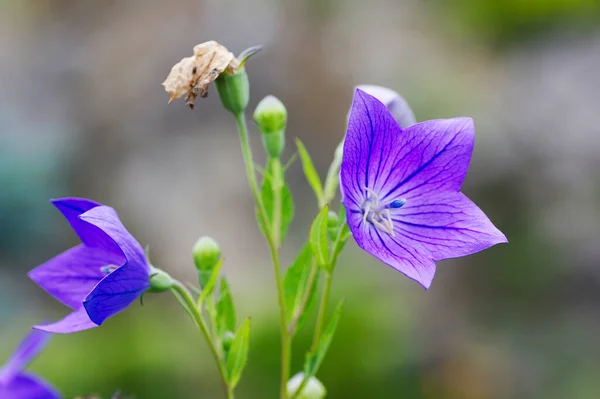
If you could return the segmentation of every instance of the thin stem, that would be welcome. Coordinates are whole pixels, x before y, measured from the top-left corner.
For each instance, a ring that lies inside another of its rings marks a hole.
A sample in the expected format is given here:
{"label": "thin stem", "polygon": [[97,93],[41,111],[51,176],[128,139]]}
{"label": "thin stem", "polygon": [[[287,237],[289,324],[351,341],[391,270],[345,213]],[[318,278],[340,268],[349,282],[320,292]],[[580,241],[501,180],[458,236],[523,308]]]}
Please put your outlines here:
{"label": "thin stem", "polygon": [[233,399],[233,388],[228,385],[227,380],[227,371],[225,367],[224,360],[217,349],[204,320],[191,294],[184,284],[175,280],[171,290],[174,295],[186,310],[196,325],[201,331],[209,345],[209,347],[218,365],[225,391],[228,399]]}
{"label": "thin stem", "polygon": [[[320,337],[321,331],[323,327],[324,319],[331,289],[332,281],[332,274],[336,264],[338,255],[341,250],[340,245],[343,245],[345,239],[343,236],[345,233],[345,221],[339,228],[339,230],[333,245],[334,250],[329,263],[329,271],[326,272],[326,282],[324,290],[322,294],[317,321],[315,328],[311,350],[312,354],[316,351]],[[303,379],[300,385],[292,397],[294,399],[299,395],[308,383],[309,379],[309,376],[305,374]]]}
{"label": "thin stem", "polygon": [[280,394],[282,399],[288,399],[286,385],[290,372],[291,354],[291,341],[287,329],[287,318],[285,306],[284,291],[279,255],[277,248],[277,244],[274,238],[261,197],[256,177],[251,149],[249,143],[245,114],[241,112],[234,115],[236,120],[248,181],[257,207],[261,223],[262,223],[272,257],[277,289],[278,293],[278,300],[280,312],[281,334],[281,375]]}
{"label": "thin stem", "polygon": [[306,287],[300,306],[293,316],[288,328],[289,336],[293,336],[296,326],[308,302],[316,277],[318,274],[318,268],[316,262],[313,257],[311,269]]}

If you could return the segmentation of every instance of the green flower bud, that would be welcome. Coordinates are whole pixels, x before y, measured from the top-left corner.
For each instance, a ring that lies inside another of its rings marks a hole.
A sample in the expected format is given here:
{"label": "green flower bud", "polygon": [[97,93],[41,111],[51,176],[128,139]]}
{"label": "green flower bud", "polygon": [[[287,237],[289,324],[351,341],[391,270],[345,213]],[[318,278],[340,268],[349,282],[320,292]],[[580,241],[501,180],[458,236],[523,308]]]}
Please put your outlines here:
{"label": "green flower bud", "polygon": [[222,73],[215,81],[215,85],[220,99],[224,107],[225,108],[232,113],[237,114],[244,112],[249,102],[249,92],[250,94],[249,80],[245,68],[241,67],[233,73]]}
{"label": "green flower bud", "polygon": [[156,293],[160,293],[169,290],[173,286],[174,282],[169,274],[159,269],[152,267],[150,275],[150,287],[147,292]]}
{"label": "green flower bud", "polygon": [[228,351],[230,348],[232,344],[235,337],[234,333],[230,331],[226,331],[223,336],[222,339],[222,344],[224,351]]}
{"label": "green flower bud", "polygon": [[287,121],[287,111],[285,106],[279,99],[272,95],[268,95],[260,101],[255,110],[253,117],[257,124],[261,132],[265,135],[275,134],[285,130]]}
{"label": "green flower bud", "polygon": [[202,236],[195,244],[192,252],[196,267],[199,272],[199,278],[201,287],[205,286],[209,279],[213,269],[217,264],[221,257],[221,250],[217,242],[209,236]]}
{"label": "green flower bud", "polygon": [[[296,398],[299,399],[324,399],[327,393],[325,388],[323,384],[315,377],[311,377],[300,393]],[[304,377],[304,373],[300,372],[291,378],[288,382],[286,386],[287,392],[289,397],[292,397],[300,387],[301,384]]]}

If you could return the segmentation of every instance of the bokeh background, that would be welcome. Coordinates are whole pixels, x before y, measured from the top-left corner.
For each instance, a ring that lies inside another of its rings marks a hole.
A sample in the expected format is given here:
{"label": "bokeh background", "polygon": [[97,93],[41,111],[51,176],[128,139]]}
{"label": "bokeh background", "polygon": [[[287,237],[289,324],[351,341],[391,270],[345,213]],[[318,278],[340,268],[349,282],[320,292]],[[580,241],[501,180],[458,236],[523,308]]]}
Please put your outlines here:
{"label": "bokeh background", "polygon": [[[266,47],[247,64],[252,86],[250,112],[265,94],[275,94],[289,107],[288,156],[293,155],[292,137],[304,140],[322,176],[342,135],[354,85],[364,83],[384,85],[403,93],[420,120],[464,115],[474,117],[478,139],[464,190],[508,236],[510,243],[464,259],[442,262],[429,292],[361,252],[351,240],[336,271],[334,299],[347,298],[345,313],[320,375],[332,398],[507,398],[598,398],[600,361],[600,156],[600,1],[594,0],[465,0],[157,1],[0,0],[0,362],[4,361],[32,323],[61,318],[68,311],[25,277],[27,271],[78,241],[48,199],[63,196],[86,196],[115,207],[126,225],[142,244],[149,244],[154,262],[182,280],[195,281],[191,247],[200,235],[210,234],[221,243],[240,316],[253,316],[250,360],[237,394],[241,398],[273,398],[277,396],[279,347],[275,289],[267,249],[256,227],[233,120],[221,107],[214,91],[191,112],[179,101],[167,106],[168,96],[160,86],[173,64],[189,54],[195,44],[214,38],[236,53],[256,43]],[[107,397],[117,389],[136,398],[222,398],[216,368],[203,340],[170,295],[148,296],[143,307],[136,304],[95,330],[56,338],[32,367],[61,389],[67,398],[92,393]],[[297,214],[283,257],[288,263],[301,246],[318,207],[297,163],[288,172]],[[294,370],[298,371],[312,331],[307,325],[296,344]],[[250,129],[257,155],[261,153],[258,131]]]}

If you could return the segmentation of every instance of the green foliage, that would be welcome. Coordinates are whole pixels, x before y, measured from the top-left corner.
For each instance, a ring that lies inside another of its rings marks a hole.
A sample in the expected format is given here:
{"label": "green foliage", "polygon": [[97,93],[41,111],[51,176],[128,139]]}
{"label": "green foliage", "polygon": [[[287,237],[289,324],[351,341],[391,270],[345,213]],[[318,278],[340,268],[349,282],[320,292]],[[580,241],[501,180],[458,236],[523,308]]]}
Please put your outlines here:
{"label": "green foliage", "polygon": [[236,326],[236,315],[232,296],[226,278],[222,276],[219,297],[216,306],[216,324],[218,335],[222,337],[227,331],[234,331]]}
{"label": "green foliage", "polygon": [[243,369],[247,363],[249,347],[250,325],[250,319],[246,319],[241,325],[235,335],[235,337],[227,354],[226,364],[227,368],[229,385],[234,388],[239,382]]}
{"label": "green foliage", "polygon": [[302,327],[310,315],[316,305],[319,271],[313,263],[313,257],[311,248],[308,243],[304,247],[294,262],[287,270],[284,279],[284,290],[286,310],[289,317],[288,321],[291,331],[289,332],[293,335]]}
{"label": "green foliage", "polygon": [[[271,232],[279,225],[278,237],[277,244],[280,245],[285,237],[289,226],[294,216],[294,205],[291,193],[285,181],[282,167],[279,159],[270,159],[268,163],[261,189],[261,196],[264,208],[267,214],[267,218],[270,225]],[[266,235],[265,229],[258,214],[257,216],[258,223],[262,232]]]}
{"label": "green foliage", "polygon": [[212,271],[211,275],[205,287],[202,288],[200,295],[198,299],[198,308],[201,308],[201,306],[206,299],[213,291],[216,285],[217,281],[219,277],[219,273],[223,262],[221,260],[215,267]]}
{"label": "green foliage", "polygon": [[308,182],[312,188],[318,200],[319,204],[323,204],[324,200],[324,196],[321,181],[311,158],[306,148],[302,142],[298,139],[296,139],[296,143],[300,157],[303,168],[304,173]]}
{"label": "green foliage", "polygon": [[325,331],[321,334],[316,350],[312,353],[307,354],[307,357],[304,366],[304,373],[310,377],[315,376],[328,350],[336,330],[342,312],[344,301],[342,300],[338,305]]}
{"label": "green foliage", "polygon": [[310,234],[310,244],[313,254],[317,261],[318,266],[324,269],[326,269],[329,263],[328,225],[328,206],[324,206],[315,219],[311,227]]}

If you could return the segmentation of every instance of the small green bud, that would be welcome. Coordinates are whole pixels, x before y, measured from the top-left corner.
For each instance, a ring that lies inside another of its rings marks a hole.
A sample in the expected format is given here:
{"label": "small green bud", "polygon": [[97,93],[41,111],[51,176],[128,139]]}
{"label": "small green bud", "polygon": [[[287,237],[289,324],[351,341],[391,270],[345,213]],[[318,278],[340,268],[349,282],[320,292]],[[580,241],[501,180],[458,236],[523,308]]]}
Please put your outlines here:
{"label": "small green bud", "polygon": [[230,331],[226,331],[223,336],[222,339],[222,344],[224,351],[228,351],[230,348],[232,344],[235,337],[234,333]]}
{"label": "small green bud", "polygon": [[[323,384],[315,377],[311,377],[308,382],[296,398],[299,399],[324,399],[327,393],[325,388]],[[294,376],[288,381],[286,387],[289,398],[296,394],[296,392],[300,386],[304,377],[304,373],[300,372]]]}
{"label": "small green bud", "polygon": [[262,134],[266,135],[275,134],[285,130],[287,121],[287,111],[285,106],[276,96],[268,95],[260,101],[255,110],[253,117],[259,128]]}
{"label": "small green bud", "polygon": [[168,290],[173,286],[174,282],[169,274],[159,269],[152,267],[150,275],[150,287],[147,292],[155,293],[159,293],[164,292]]}
{"label": "small green bud", "polygon": [[199,278],[201,287],[205,286],[209,279],[213,269],[217,264],[221,257],[221,250],[217,242],[209,236],[202,236],[195,244],[192,251],[195,264],[196,267],[199,272]]}
{"label": "small green bud", "polygon": [[248,104],[250,91],[248,75],[242,66],[233,73],[222,73],[215,81],[215,85],[220,99],[225,109],[235,114],[238,114],[244,112]]}

